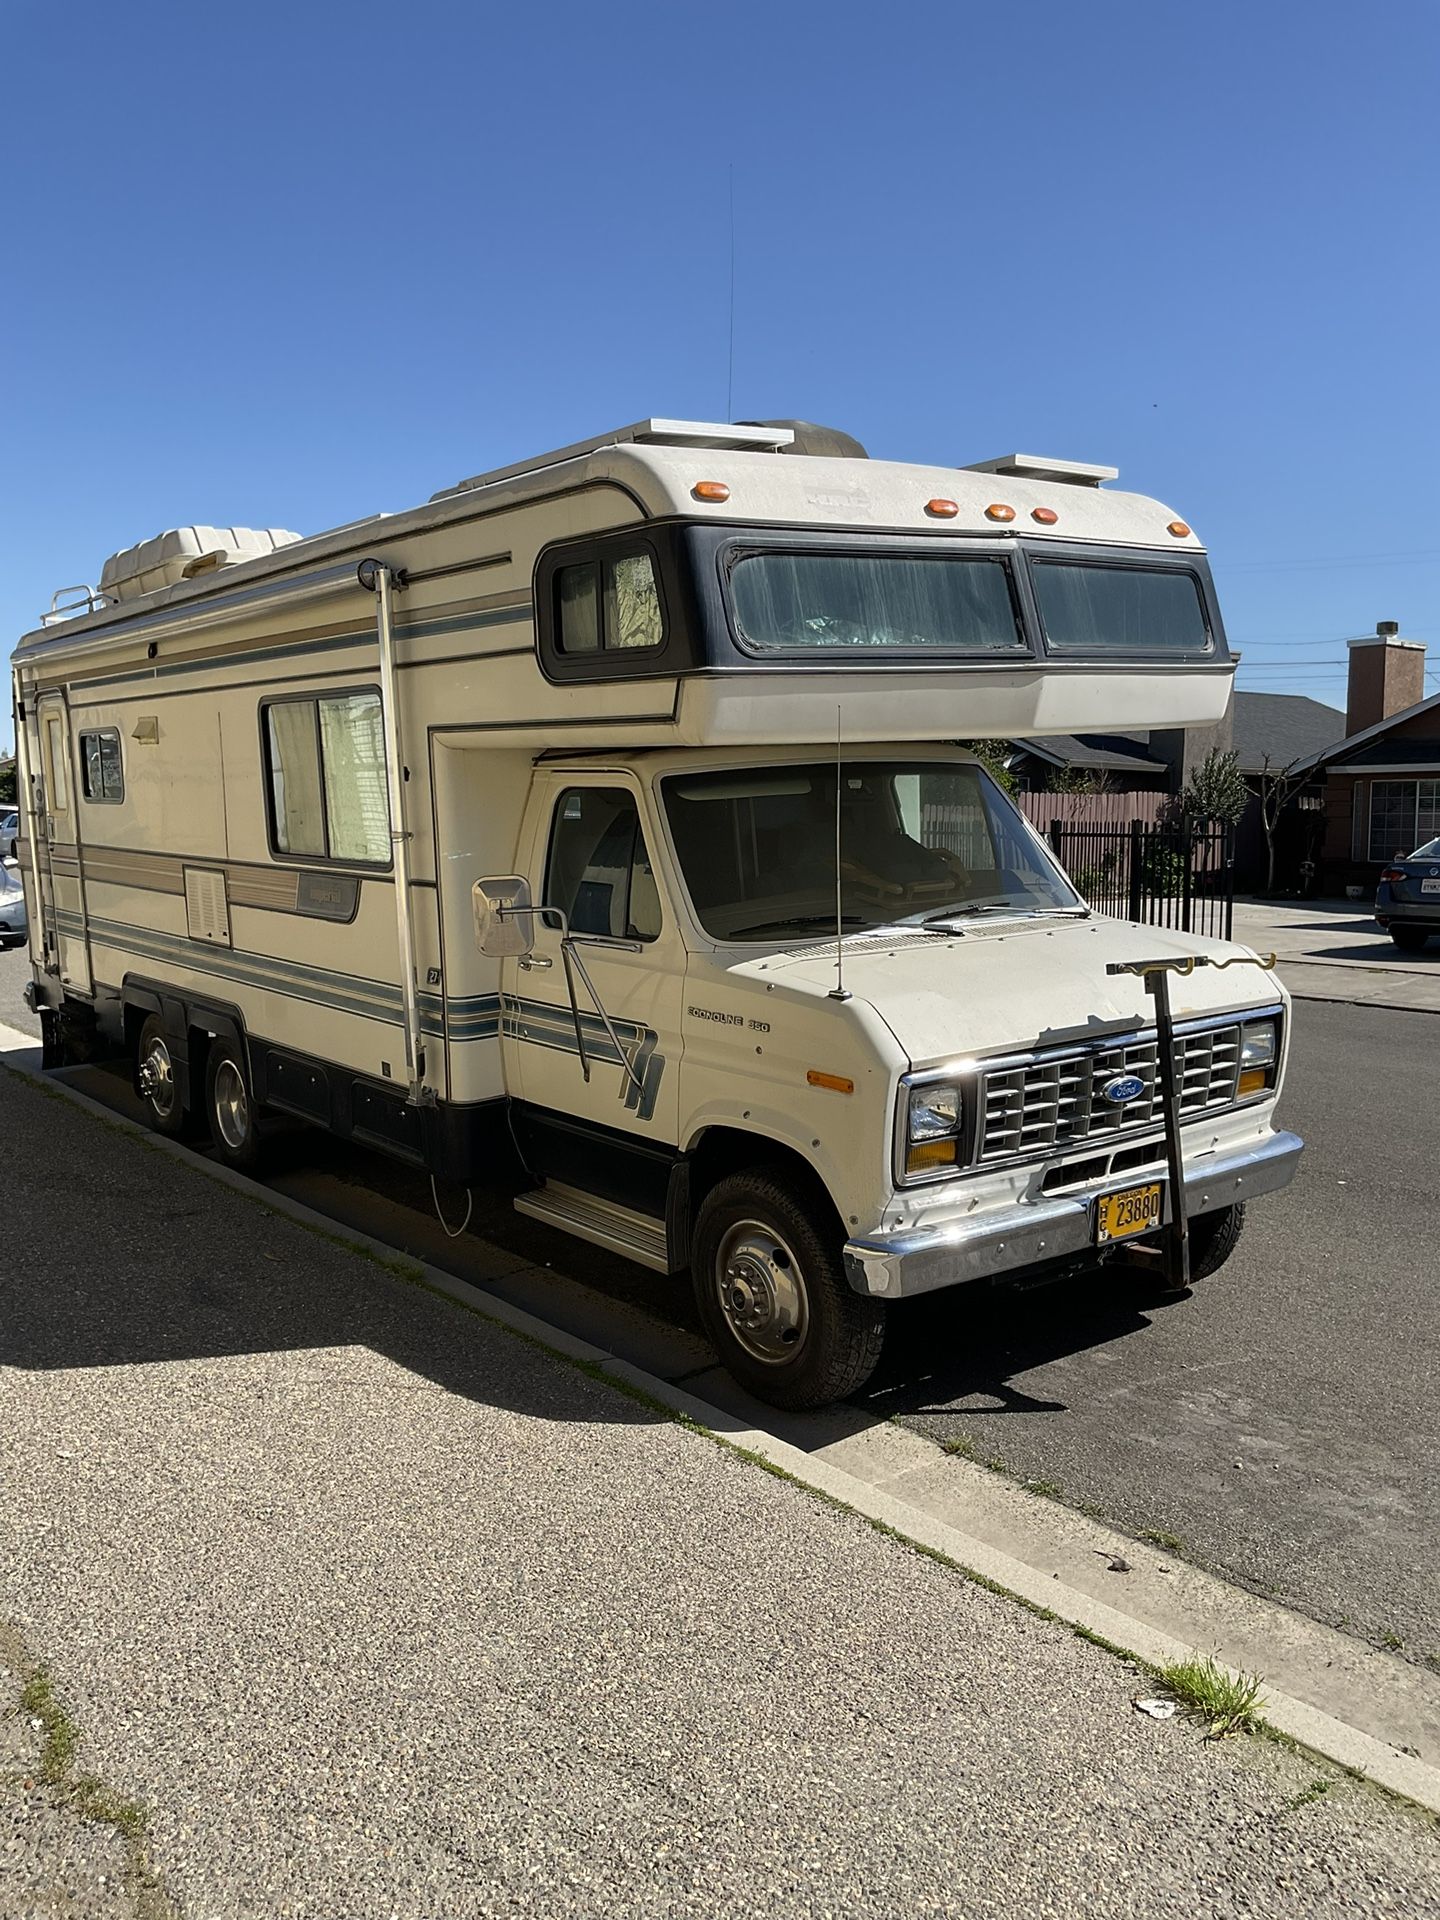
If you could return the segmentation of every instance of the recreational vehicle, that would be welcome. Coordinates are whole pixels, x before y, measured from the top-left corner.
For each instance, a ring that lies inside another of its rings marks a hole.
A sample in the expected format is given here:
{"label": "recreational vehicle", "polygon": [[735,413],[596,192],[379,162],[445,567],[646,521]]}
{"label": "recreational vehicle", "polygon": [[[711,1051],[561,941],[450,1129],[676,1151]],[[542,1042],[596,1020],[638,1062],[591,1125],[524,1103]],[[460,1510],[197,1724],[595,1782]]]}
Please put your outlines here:
{"label": "recreational vehicle", "polygon": [[1019,455],[961,468],[874,462],[846,435],[797,423],[738,425],[653,420],[450,486],[416,509],[317,535],[191,526],[113,556],[95,588],[65,590],[13,657],[33,997],[51,1063],[123,1052],[156,1129],[207,1135],[222,1160],[252,1166],[270,1114],[299,1117],[463,1185],[521,1169],[515,1206],[542,1222],[693,1282],[706,1327],[735,1376],[772,1403],[809,1407],[854,1390],[874,1368],[890,1306],[934,1288],[1086,1270],[1109,1255],[1155,1260],[1176,1285],[1214,1269],[1234,1245],[1245,1203],[1290,1179],[1301,1143],[1273,1125],[1289,1034],[1287,995],[1242,949],[1097,916],[963,741],[1219,720],[1234,674],[1202,544],[1169,507],[1111,487],[1113,470]]}

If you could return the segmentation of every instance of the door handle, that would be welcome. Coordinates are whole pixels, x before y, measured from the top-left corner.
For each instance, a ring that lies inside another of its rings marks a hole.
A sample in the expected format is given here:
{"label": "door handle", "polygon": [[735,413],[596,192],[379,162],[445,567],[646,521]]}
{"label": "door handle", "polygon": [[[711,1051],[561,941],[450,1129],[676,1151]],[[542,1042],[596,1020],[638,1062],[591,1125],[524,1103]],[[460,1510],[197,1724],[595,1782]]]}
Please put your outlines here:
{"label": "door handle", "polygon": [[529,955],[521,957],[519,961],[520,968],[524,970],[539,970],[548,969],[553,966],[553,961],[550,957]]}

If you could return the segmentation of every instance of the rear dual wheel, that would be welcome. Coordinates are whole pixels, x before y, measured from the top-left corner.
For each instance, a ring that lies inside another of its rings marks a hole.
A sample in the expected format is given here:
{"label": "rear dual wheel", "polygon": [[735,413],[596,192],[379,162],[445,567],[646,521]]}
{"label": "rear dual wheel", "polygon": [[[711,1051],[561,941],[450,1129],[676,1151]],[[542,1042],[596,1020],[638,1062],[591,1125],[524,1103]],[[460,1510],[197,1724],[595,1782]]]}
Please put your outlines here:
{"label": "rear dual wheel", "polygon": [[[204,1119],[218,1156],[234,1167],[250,1170],[258,1161],[259,1145],[254,1104],[242,1051],[228,1041],[217,1037],[210,1044],[206,1062]],[[198,1130],[196,1119],[187,1109],[184,1096],[185,1067],[178,1060],[160,1015],[150,1015],[142,1026],[137,1046],[136,1085],[152,1128],[173,1139],[192,1137]]]}

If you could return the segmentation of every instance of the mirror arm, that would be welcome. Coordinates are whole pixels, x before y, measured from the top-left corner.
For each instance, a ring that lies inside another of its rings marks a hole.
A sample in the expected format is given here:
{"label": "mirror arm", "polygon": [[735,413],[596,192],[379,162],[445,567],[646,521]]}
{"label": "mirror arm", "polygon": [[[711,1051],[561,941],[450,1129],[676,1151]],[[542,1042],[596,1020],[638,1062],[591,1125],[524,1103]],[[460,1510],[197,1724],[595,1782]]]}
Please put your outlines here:
{"label": "mirror arm", "polygon": [[558,926],[561,937],[561,952],[583,1077],[588,1085],[591,1072],[590,1059],[585,1043],[574,978],[577,971],[614,1048],[621,1067],[638,1094],[644,1095],[643,1082],[622,1045],[611,1019],[603,1004],[577,947],[565,912],[559,908],[532,905],[495,908],[497,918],[515,917],[521,914],[538,915]]}

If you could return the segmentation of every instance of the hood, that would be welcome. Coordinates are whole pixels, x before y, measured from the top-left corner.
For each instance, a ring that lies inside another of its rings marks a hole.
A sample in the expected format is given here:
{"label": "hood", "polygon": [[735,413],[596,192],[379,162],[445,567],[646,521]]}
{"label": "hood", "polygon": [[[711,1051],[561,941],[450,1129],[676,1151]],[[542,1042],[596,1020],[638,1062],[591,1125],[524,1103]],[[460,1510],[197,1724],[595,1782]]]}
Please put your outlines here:
{"label": "hood", "polygon": [[[870,1003],[892,1031],[916,1069],[963,1055],[1079,1043],[1117,1021],[1153,1024],[1153,1002],[1139,977],[1106,975],[1107,963],[1200,955],[1224,961],[1252,954],[1246,947],[1093,915],[1088,920],[1048,919],[985,923],[945,938],[906,931],[892,936],[851,936],[844,942],[844,984],[851,994]],[[1253,964],[1220,970],[1210,967],[1171,977],[1171,1007],[1176,1020],[1275,1004],[1285,997],[1277,977]],[[828,994],[835,984],[835,946],[768,956],[763,970],[774,983]]]}

